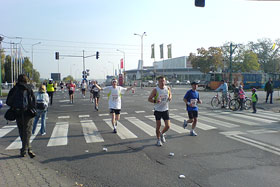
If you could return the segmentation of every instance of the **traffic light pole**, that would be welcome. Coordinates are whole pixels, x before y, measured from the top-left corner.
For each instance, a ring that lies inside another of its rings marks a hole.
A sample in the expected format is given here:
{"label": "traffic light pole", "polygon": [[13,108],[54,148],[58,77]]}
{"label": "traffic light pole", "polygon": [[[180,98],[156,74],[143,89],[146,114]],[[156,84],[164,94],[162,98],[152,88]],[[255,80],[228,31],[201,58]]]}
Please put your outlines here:
{"label": "traffic light pole", "polygon": [[237,47],[237,46],[236,44],[233,50],[233,45],[234,44],[230,43],[230,64],[229,68],[230,72],[228,73],[230,73],[229,78],[230,83],[232,84],[232,56],[234,52]]}
{"label": "traffic light pole", "polygon": [[82,56],[74,55],[59,55],[59,52],[56,52],[55,55],[56,60],[59,60],[59,56],[68,57],[82,57],[83,59],[83,72],[85,72],[85,59],[87,58],[96,56],[96,59],[100,58],[99,57],[99,53],[97,50],[96,54],[87,56],[84,55],[84,49],[83,51],[83,55]]}

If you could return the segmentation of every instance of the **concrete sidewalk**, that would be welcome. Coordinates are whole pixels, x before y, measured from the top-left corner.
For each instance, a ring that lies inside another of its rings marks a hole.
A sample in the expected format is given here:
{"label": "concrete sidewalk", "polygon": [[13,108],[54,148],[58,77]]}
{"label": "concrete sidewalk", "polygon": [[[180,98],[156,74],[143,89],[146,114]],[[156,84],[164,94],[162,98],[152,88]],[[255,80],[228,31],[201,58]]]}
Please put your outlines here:
{"label": "concrete sidewalk", "polygon": [[60,176],[57,172],[41,164],[35,160],[36,157],[32,159],[28,157],[19,157],[19,151],[17,150],[5,151],[4,147],[0,146],[0,186],[3,187],[61,187],[82,186],[78,184],[64,176]]}

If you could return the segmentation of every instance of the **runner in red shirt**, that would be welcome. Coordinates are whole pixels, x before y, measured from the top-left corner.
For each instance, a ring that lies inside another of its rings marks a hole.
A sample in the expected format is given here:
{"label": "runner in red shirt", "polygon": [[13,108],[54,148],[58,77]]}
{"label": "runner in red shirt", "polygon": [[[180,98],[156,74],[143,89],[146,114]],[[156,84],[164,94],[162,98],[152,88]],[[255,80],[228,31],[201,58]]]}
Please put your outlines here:
{"label": "runner in red shirt", "polygon": [[71,79],[70,84],[67,85],[67,87],[69,91],[70,103],[73,103],[74,101],[74,94],[76,86],[73,82]]}

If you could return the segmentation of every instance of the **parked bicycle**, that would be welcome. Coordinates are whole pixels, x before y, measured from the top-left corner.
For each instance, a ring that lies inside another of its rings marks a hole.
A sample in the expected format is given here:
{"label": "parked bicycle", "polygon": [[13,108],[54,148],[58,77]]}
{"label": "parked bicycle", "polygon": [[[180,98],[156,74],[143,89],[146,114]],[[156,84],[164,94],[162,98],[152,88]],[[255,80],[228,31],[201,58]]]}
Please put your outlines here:
{"label": "parked bicycle", "polygon": [[[236,111],[240,109],[241,107],[241,103],[242,105],[240,98],[234,98],[236,99],[232,99],[229,104],[229,108],[234,111]],[[251,108],[252,100],[247,97],[245,97],[243,104],[243,109],[248,110]]]}
{"label": "parked bicycle", "polygon": [[[223,100],[224,99],[220,96],[219,95],[218,91],[217,94],[212,98],[211,103],[212,108],[215,109],[222,108]],[[225,102],[225,106],[224,104],[225,107],[229,106],[229,104],[231,100],[231,96],[228,92],[227,99],[228,100],[223,102]]]}

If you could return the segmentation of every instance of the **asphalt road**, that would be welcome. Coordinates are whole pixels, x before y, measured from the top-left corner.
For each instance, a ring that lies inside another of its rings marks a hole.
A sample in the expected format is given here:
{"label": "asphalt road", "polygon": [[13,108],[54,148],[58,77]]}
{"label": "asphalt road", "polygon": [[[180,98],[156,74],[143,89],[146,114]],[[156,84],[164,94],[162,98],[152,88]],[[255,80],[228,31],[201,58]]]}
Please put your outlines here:
{"label": "asphalt road", "polygon": [[[187,118],[184,104],[182,100],[187,88],[176,87],[172,89],[173,99],[170,104],[171,128],[167,133],[167,142],[161,147],[157,147],[154,129],[155,125],[153,118],[153,104],[146,102],[152,88],[136,89],[135,95],[130,92],[122,96],[122,109],[118,135],[113,133],[106,120],[110,119],[107,100],[104,94],[101,99],[99,111],[95,111],[93,104],[89,102],[89,94],[84,100],[80,92],[76,92],[74,104],[70,104],[67,93],[57,92],[54,96],[54,104],[49,109],[47,123],[47,136],[41,136],[37,134],[32,141],[33,150],[37,155],[36,160],[85,186],[248,186],[253,187],[262,186],[279,186],[280,182],[280,115],[269,111],[259,110],[257,114],[252,114],[251,111],[233,112],[226,109],[212,110],[210,106],[210,102],[214,92],[200,92],[200,97],[203,103],[200,107],[198,128],[197,129],[198,137],[189,137],[189,131],[182,128],[182,120]],[[16,149],[18,133],[16,128],[3,135],[3,128],[6,124],[3,115],[7,107],[1,109],[0,124],[0,144],[7,149]],[[179,176],[184,174],[185,178],[180,180]],[[168,155],[174,152],[174,156]],[[263,93],[258,93],[262,97]],[[107,151],[102,150],[107,147]]]}

